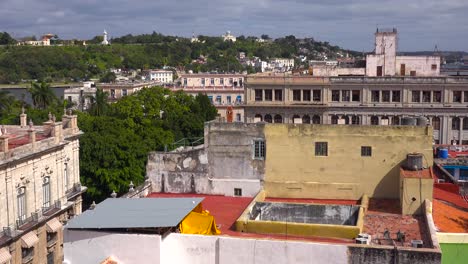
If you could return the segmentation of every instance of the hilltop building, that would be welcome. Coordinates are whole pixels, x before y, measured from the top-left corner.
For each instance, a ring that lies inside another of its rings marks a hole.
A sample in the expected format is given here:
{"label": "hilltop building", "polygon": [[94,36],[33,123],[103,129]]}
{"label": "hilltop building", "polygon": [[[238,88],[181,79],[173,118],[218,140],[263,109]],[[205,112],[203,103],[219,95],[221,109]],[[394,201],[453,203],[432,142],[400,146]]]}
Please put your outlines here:
{"label": "hilltop building", "polygon": [[230,31],[227,31],[226,34],[222,35],[223,40],[225,41],[229,41],[236,42],[236,37],[233,35],[232,35]]}
{"label": "hilltop building", "polygon": [[158,82],[162,84],[168,84],[173,83],[173,71],[171,70],[150,70],[148,73],[148,78],[150,81],[154,81]]}
{"label": "hilltop building", "polygon": [[50,115],[49,120],[41,126],[34,126],[31,121],[27,124],[27,115],[23,112],[20,116],[20,126],[2,126],[0,137],[0,172],[3,182],[0,186],[0,205],[2,209],[0,216],[0,223],[3,228],[0,234],[0,263],[62,263],[63,255],[63,240],[62,225],[72,218],[81,213],[82,193],[86,191],[86,187],[81,186],[79,172],[79,138],[81,134],[77,126],[77,115],[64,114],[61,122],[55,121],[55,117]]}
{"label": "hilltop building", "polygon": [[54,35],[49,33],[50,34],[46,34],[41,37],[41,40],[32,40],[18,41],[17,45],[21,45],[38,46],[51,46],[50,39],[54,37]]}
{"label": "hilltop building", "polygon": [[108,34],[106,30],[104,30],[103,35],[103,41],[100,43],[103,45],[109,45],[110,43],[108,40]]}

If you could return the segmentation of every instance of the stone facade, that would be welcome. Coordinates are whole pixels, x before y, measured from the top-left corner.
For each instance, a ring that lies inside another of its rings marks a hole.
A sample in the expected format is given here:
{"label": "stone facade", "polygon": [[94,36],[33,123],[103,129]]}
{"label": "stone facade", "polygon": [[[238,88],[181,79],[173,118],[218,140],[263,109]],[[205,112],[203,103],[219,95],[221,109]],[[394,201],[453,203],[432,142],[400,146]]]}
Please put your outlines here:
{"label": "stone facade", "polygon": [[260,121],[282,123],[293,123],[295,122],[320,124],[399,125],[404,117],[425,117],[434,129],[434,143],[439,144],[468,144],[468,114],[466,110],[468,106],[468,78],[444,77],[324,77],[281,75],[262,76],[252,75],[246,79],[245,102],[244,110],[246,122],[251,123]]}
{"label": "stone facade", "polygon": [[0,186],[0,205],[4,210],[0,216],[0,221],[3,231],[0,235],[0,248],[7,248],[10,254],[12,263],[61,263],[63,257],[62,246],[62,224],[72,217],[81,213],[81,195],[87,188],[80,185],[79,166],[79,137],[81,133],[77,126],[77,116],[71,115],[64,115],[61,122],[56,122],[53,116],[41,126],[26,125],[26,113],[20,116],[21,126],[5,126],[0,137],[0,177],[5,181]]}

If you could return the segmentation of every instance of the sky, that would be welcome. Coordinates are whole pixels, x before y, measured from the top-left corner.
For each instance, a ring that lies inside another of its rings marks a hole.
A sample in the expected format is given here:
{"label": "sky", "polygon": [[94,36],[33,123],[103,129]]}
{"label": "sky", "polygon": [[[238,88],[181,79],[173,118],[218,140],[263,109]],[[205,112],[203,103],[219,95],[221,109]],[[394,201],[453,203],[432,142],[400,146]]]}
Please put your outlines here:
{"label": "sky", "polygon": [[468,0],[391,0],[297,0],[293,1],[279,0],[129,0],[0,0],[0,31],[7,31],[15,37],[20,37],[50,33],[56,34],[63,39],[88,39],[101,34],[105,28],[111,38],[129,34],[150,33],[154,31],[167,35],[190,37],[193,33],[199,35],[219,36],[229,30],[235,35],[256,36],[266,34],[273,38],[291,35],[298,37],[309,37],[348,49],[359,51],[372,51],[374,42],[373,37],[376,28],[397,28],[399,33],[399,51],[434,50],[436,44],[439,50],[459,50],[468,51]]}

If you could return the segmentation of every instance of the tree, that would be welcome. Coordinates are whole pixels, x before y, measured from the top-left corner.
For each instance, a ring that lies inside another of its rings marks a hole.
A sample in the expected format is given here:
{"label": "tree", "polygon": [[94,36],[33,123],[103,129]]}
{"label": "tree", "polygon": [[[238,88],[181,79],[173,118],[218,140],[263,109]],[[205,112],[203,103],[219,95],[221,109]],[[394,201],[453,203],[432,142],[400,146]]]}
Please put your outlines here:
{"label": "tree", "polygon": [[17,43],[17,41],[10,36],[7,32],[3,32],[2,34],[0,31],[0,45],[12,45]]}
{"label": "tree", "polygon": [[103,91],[102,89],[98,88],[96,91],[95,97],[91,105],[90,110],[91,115],[98,116],[102,116],[106,114],[108,110],[109,107],[107,99],[109,95],[108,94],[108,93]]}
{"label": "tree", "polygon": [[49,84],[42,82],[40,84],[36,82],[33,82],[28,90],[31,95],[33,102],[33,103],[36,108],[43,109],[47,108],[50,105],[57,102],[59,100],[58,99],[55,95]]}
{"label": "tree", "polygon": [[116,76],[114,72],[108,71],[110,72],[105,73],[105,75],[100,78],[100,82],[107,83],[114,82],[116,80]]}
{"label": "tree", "polygon": [[265,34],[262,34],[261,37],[261,39],[265,40],[269,40],[270,39],[269,35]]}
{"label": "tree", "polygon": [[13,103],[15,99],[14,98],[14,97],[10,95],[8,91],[0,90],[0,112],[9,109],[10,107]]}

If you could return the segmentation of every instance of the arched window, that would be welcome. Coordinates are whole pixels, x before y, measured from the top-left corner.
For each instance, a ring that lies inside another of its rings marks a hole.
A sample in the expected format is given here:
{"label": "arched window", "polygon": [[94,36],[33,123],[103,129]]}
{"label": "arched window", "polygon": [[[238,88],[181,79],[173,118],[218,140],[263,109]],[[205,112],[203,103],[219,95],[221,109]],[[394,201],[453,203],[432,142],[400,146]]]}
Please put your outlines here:
{"label": "arched window", "polygon": [[267,114],[266,116],[265,114],[264,121],[268,123],[272,123],[272,116],[269,114]]}
{"label": "arched window", "polygon": [[320,116],[316,115],[315,114],[312,118],[312,124],[321,124],[321,120]]}
{"label": "arched window", "polygon": [[398,116],[394,116],[393,115],[391,124],[394,125],[400,125],[400,118]]}
{"label": "arched window", "polygon": [[308,115],[304,115],[302,118],[302,122],[305,124],[310,124],[311,120],[310,116]]}
{"label": "arched window", "polygon": [[274,123],[283,123],[283,119],[281,115],[277,114],[274,116]]}
{"label": "arched window", "polygon": [[452,117],[452,130],[460,130],[460,119],[458,117],[454,117],[453,119]]}
{"label": "arched window", "polygon": [[338,116],[337,115],[333,115],[331,118],[331,124],[338,124]]}
{"label": "arched window", "polygon": [[43,182],[42,186],[43,192],[43,208],[46,208],[50,207],[50,200],[51,196],[50,191],[51,190],[50,185],[50,176],[49,178],[48,176],[43,178]]}
{"label": "arched window", "polygon": [[433,117],[432,120],[432,124],[433,130],[440,130],[440,118],[438,117]]}
{"label": "arched window", "polygon": [[350,120],[348,116],[344,116],[341,118],[345,120],[345,123],[346,125],[350,124]]}
{"label": "arched window", "polygon": [[300,116],[298,115],[293,115],[292,120],[293,123],[296,123],[296,119],[300,119]]}
{"label": "arched window", "polygon": [[371,116],[371,125],[378,125],[379,124],[379,120],[377,116]]}
{"label": "arched window", "polygon": [[27,220],[26,219],[27,210],[26,205],[26,189],[25,187],[21,187],[17,189],[17,204],[18,212],[17,210],[18,218],[21,221]]}
{"label": "arched window", "polygon": [[253,122],[259,122],[263,121],[263,119],[262,115],[258,114],[256,114],[254,118],[255,121]]}
{"label": "arched window", "polygon": [[356,115],[354,115],[353,117],[352,115],[351,122],[354,126],[355,125],[360,125],[360,117]]}

